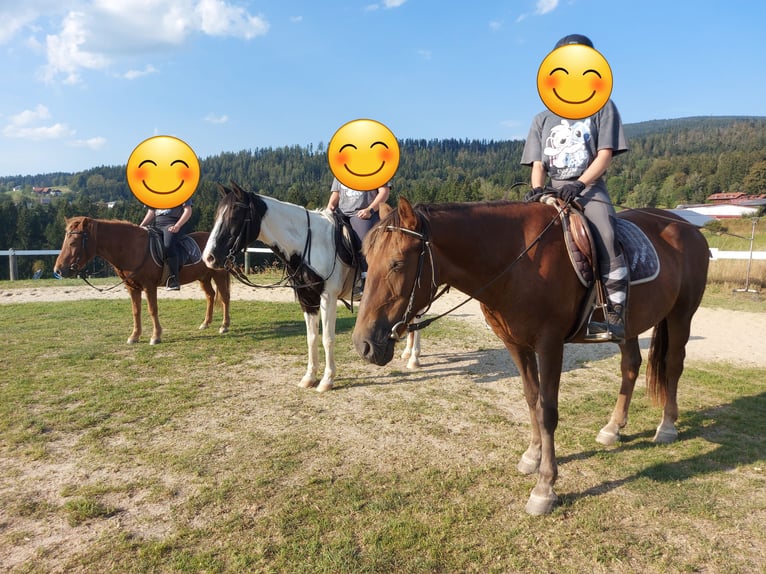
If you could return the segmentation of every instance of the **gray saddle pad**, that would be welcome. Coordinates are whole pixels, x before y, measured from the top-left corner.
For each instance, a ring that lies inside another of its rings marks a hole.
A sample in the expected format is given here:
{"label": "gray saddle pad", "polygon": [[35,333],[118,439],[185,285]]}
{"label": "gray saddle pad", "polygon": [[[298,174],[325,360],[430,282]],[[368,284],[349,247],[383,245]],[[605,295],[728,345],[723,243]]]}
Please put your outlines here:
{"label": "gray saddle pad", "polygon": [[653,245],[637,225],[627,220],[616,218],[616,229],[617,237],[623,248],[623,253],[629,267],[630,279],[630,284],[638,284],[647,282],[656,278],[660,270],[659,258]]}

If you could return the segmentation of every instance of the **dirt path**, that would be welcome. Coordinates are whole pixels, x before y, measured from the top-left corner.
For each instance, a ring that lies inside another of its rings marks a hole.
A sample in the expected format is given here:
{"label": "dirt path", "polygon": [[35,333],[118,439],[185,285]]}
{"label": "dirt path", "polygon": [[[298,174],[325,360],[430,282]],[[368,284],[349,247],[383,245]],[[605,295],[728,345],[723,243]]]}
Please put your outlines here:
{"label": "dirt path", "polygon": [[[766,313],[752,313],[700,307],[693,320],[691,337],[687,347],[687,360],[730,362],[742,366],[766,367]],[[49,302],[85,299],[128,298],[123,288],[101,293],[85,285],[79,286],[0,289],[0,304],[32,302]],[[253,289],[234,282],[232,286],[232,298],[238,300],[294,301],[291,289]],[[614,345],[568,345],[565,360],[574,362],[597,359],[614,352]],[[472,300],[450,315],[455,318],[472,322],[481,327],[485,324],[477,301]],[[453,289],[433,305],[432,310],[435,314],[443,312],[466,299],[465,295]],[[160,299],[184,298],[203,299],[203,292],[195,286],[185,286],[180,292],[159,292]],[[642,348],[648,347],[650,332],[642,336]],[[427,342],[423,351],[427,353]]]}

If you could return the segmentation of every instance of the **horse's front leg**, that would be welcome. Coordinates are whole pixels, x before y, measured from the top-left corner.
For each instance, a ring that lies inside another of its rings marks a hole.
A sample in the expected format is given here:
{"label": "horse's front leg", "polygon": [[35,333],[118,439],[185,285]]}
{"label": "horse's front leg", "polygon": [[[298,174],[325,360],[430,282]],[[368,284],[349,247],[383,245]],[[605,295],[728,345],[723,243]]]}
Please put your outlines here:
{"label": "horse's front leg", "polygon": [[145,289],[147,306],[153,325],[153,329],[152,336],[150,340],[150,345],[155,345],[161,343],[162,333],[162,328],[159,321],[157,298],[157,291],[156,287],[150,287]]}
{"label": "horse's front leg", "polygon": [[215,291],[211,283],[211,279],[208,277],[199,281],[201,287],[205,295],[206,301],[206,310],[204,320],[199,326],[199,330],[207,329],[211,323],[213,318],[214,305],[215,299]]}
{"label": "horse's front leg", "polygon": [[336,333],[337,303],[337,298],[329,299],[326,292],[322,294],[321,303],[322,335],[322,340],[325,357],[325,368],[323,376],[317,387],[317,392],[324,392],[332,389],[334,384],[334,379],[336,372],[336,365],[334,353]]}
{"label": "horse's front leg", "polygon": [[554,437],[558,422],[558,399],[563,353],[563,341],[558,341],[539,346],[538,351],[540,375],[540,385],[534,420],[539,430],[541,453],[537,484],[533,489],[525,508],[526,512],[533,515],[547,514],[551,512],[558,500],[554,487],[558,473],[555,449]]}
{"label": "horse's front leg", "polygon": [[621,346],[621,367],[622,383],[616,403],[609,422],[599,432],[596,438],[596,442],[609,446],[614,445],[619,439],[621,429],[625,427],[628,421],[628,412],[642,360],[637,337],[627,340]]}
{"label": "horse's front leg", "polygon": [[318,359],[318,332],[319,318],[318,313],[309,313],[304,310],[304,318],[306,326],[307,335],[308,359],[307,370],[298,385],[303,388],[309,388],[317,385]]}
{"label": "horse's front leg", "polygon": [[141,297],[142,291],[136,288],[128,287],[129,295],[130,293],[133,322],[133,329],[131,334],[127,340],[127,344],[134,344],[138,342],[142,332],[141,303]]}
{"label": "horse's front leg", "polygon": [[517,470],[526,475],[538,472],[542,455],[542,451],[540,430],[537,421],[537,407],[539,396],[539,376],[536,356],[534,351],[519,348],[513,345],[506,345],[519,371],[522,378],[524,392],[530,415],[530,425],[531,433],[529,446],[522,455],[517,465]]}

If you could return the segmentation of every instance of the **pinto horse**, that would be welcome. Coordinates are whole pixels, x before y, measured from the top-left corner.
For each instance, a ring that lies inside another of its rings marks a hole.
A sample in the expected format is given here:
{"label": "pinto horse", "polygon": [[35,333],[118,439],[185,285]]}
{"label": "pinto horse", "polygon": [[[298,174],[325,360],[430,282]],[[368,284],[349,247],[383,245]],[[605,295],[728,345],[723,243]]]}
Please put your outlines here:
{"label": "pinto horse", "polygon": [[[336,373],[336,366],[334,349],[338,299],[351,297],[355,278],[355,268],[342,260],[337,247],[336,223],[332,215],[324,211],[311,211],[297,205],[243,190],[233,181],[230,187],[218,185],[221,198],[217,207],[214,225],[203,253],[203,260],[212,269],[232,268],[234,255],[255,240],[260,240],[269,246],[286,265],[289,283],[294,289],[303,312],[307,332],[308,362],[306,371],[298,385],[304,388],[315,387],[320,393],[332,389]],[[325,368],[321,380],[318,380],[319,360],[318,350],[319,332],[319,318],[321,314],[323,348],[325,355]],[[420,348],[418,343],[412,353],[410,367],[416,367]]]}
{"label": "pinto horse", "polygon": [[[126,221],[105,220],[79,216],[66,220],[65,235],[61,250],[54,267],[54,271],[64,277],[77,275],[92,258],[99,256],[111,264],[128,289],[131,298],[133,319],[133,330],[126,343],[137,343],[142,332],[141,309],[141,292],[146,292],[147,307],[153,322],[153,329],[150,345],[161,343],[162,329],[158,316],[157,287],[162,284],[163,266],[156,263],[150,253],[150,232],[146,229]],[[227,271],[211,271],[200,261],[180,268],[180,283],[185,284],[198,279],[206,297],[207,303],[205,318],[198,329],[206,329],[212,321],[216,290],[212,285],[213,280],[217,288],[217,295],[223,305],[223,320],[218,332],[227,333],[229,326],[230,278]],[[209,235],[205,231],[190,234],[201,251]]]}
{"label": "pinto horse", "polygon": [[[549,514],[558,500],[553,488],[558,474],[553,435],[558,423],[558,396],[565,342],[584,342],[585,330],[580,319],[587,290],[575,274],[554,207],[537,203],[499,202],[412,205],[402,197],[397,208],[365,238],[365,251],[368,263],[367,292],[360,305],[352,339],[358,354],[368,361],[382,366],[392,359],[395,341],[412,320],[412,311],[428,307],[440,285],[450,285],[479,301],[486,321],[505,346],[520,371],[531,420],[531,440],[517,467],[524,474],[540,473],[525,509],[530,514]],[[709,254],[707,242],[698,230],[674,215],[653,208],[622,212],[617,216],[635,223],[651,241],[658,255],[660,270],[655,279],[631,287],[626,318],[626,339],[620,344],[622,385],[611,419],[598,435],[599,443],[614,443],[627,421],[628,409],[641,362],[638,334],[654,327],[646,381],[652,397],[665,408],[654,441],[671,442],[677,438],[677,384],[682,373],[691,320],[702,299],[706,282]]]}

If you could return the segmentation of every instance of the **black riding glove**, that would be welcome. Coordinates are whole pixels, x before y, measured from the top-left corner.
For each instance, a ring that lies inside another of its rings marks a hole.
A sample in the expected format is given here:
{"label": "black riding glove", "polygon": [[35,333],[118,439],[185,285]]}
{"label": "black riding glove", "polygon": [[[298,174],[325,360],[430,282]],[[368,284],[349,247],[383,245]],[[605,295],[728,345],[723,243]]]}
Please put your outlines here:
{"label": "black riding glove", "polygon": [[568,183],[559,189],[558,193],[562,200],[563,200],[567,203],[569,203],[578,197],[582,191],[586,188],[585,184],[578,180],[573,182]]}
{"label": "black riding glove", "polygon": [[537,199],[544,193],[544,189],[541,187],[535,187],[524,196],[524,201],[529,202]]}

